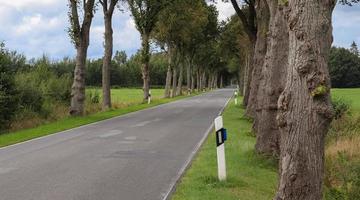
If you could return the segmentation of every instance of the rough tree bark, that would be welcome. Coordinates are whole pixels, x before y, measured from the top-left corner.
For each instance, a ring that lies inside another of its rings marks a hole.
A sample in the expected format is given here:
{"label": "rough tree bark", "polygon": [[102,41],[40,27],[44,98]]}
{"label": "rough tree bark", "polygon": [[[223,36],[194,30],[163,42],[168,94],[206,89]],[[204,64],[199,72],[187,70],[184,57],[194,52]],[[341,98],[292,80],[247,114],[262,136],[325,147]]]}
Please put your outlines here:
{"label": "rough tree bark", "polygon": [[191,93],[194,91],[195,87],[195,74],[196,73],[192,72],[191,79]]}
{"label": "rough tree bark", "polygon": [[110,0],[110,2],[107,1],[109,0],[99,0],[100,4],[102,5],[104,17],[105,31],[104,38],[105,36],[105,40],[104,49],[105,47],[104,54],[102,72],[102,84],[103,98],[102,109],[105,110],[111,108],[111,102],[110,73],[111,63],[113,52],[113,35],[112,22],[112,18],[116,4],[118,3],[118,0]]}
{"label": "rough tree bark", "polygon": [[223,88],[223,75],[221,75],[220,80],[220,88]]}
{"label": "rough tree bark", "polygon": [[258,153],[279,156],[279,131],[276,120],[277,110],[277,102],[280,95],[284,88],[286,75],[286,71],[288,60],[288,50],[289,46],[288,41],[289,40],[285,18],[285,14],[284,7],[276,1],[271,0],[267,0],[269,6],[270,16],[270,20],[267,49],[265,60],[263,65],[262,78],[260,82],[257,97],[256,113],[254,122],[254,126],[257,138],[255,147]]}
{"label": "rough tree bark", "polygon": [[292,0],[287,2],[289,10],[287,21],[289,36],[289,56],[286,83],[285,88],[278,101],[278,105],[279,113],[277,117],[281,133],[280,146],[281,151],[280,158],[280,181],[278,187],[278,191],[275,198],[277,200],[318,200],[323,198],[322,191],[324,164],[324,138],[328,130],[333,115],[333,111],[330,102],[330,82],[328,68],[328,56],[332,41],[332,13],[336,0]]}
{"label": "rough tree bark", "polygon": [[173,64],[172,61],[172,49],[173,48],[169,47],[168,52],[168,66],[166,79],[166,83],[165,88],[164,97],[167,98],[171,97],[171,88],[172,72],[172,67],[173,69],[172,64]]}
{"label": "rough tree bark", "polygon": [[201,82],[200,73],[200,69],[198,69],[196,74],[197,78],[197,85],[196,83],[197,91],[200,92],[201,90]]}
{"label": "rough tree bark", "polygon": [[251,117],[255,117],[255,109],[257,105],[257,96],[259,84],[262,78],[261,74],[265,57],[267,46],[267,35],[269,26],[269,22],[270,18],[269,8],[265,0],[256,0],[256,12],[258,29],[257,33],[257,37],[252,64],[252,71],[249,72],[253,74],[249,77],[250,81],[250,90],[245,91],[249,93],[247,106],[246,110],[246,114]]}
{"label": "rough tree bark", "polygon": [[142,41],[142,48],[143,46],[142,53],[142,70],[143,88],[144,94],[143,99],[146,103],[149,97],[150,83],[150,50],[149,35],[145,34],[144,33],[141,37]]}
{"label": "rough tree bark", "polygon": [[178,78],[177,80],[177,70],[175,66],[173,67],[173,71],[172,75],[173,74],[172,89],[171,94],[171,98],[175,97],[176,96],[177,82]]}
{"label": "rough tree bark", "polygon": [[192,90],[191,89],[191,83],[192,67],[192,62],[190,58],[188,58],[187,61],[187,85],[186,90],[188,94],[191,94]]}
{"label": "rough tree bark", "polygon": [[74,72],[74,79],[71,91],[71,104],[69,113],[74,116],[83,115],[84,113],[85,91],[85,68],[90,36],[89,35],[91,25],[93,17],[94,5],[95,0],[84,1],[83,9],[83,20],[81,26],[80,24],[78,12],[78,0],[69,0],[69,8],[70,6],[69,18],[71,25],[70,32],[70,36],[72,40],[75,45],[77,53],[76,58],[76,64]]}
{"label": "rough tree bark", "polygon": [[180,63],[179,74],[178,83],[177,85],[176,96],[181,95],[182,95],[183,78],[183,72],[184,62],[182,62]]}

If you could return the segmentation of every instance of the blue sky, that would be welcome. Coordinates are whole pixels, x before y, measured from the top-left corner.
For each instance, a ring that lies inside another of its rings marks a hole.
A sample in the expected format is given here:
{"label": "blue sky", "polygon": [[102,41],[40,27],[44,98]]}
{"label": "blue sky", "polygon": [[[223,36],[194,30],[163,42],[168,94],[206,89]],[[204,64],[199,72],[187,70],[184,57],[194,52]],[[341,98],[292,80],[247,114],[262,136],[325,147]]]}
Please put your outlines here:
{"label": "blue sky", "polygon": [[[67,0],[0,0],[0,41],[5,41],[8,48],[25,54],[28,58],[37,57],[46,54],[54,59],[59,59],[65,56],[74,57],[75,51],[68,37],[66,30],[68,25],[67,12]],[[351,7],[337,5],[333,15],[334,37],[334,45],[339,46],[348,47],[353,40],[360,44],[360,6],[358,5]],[[121,12],[117,11],[113,19],[114,33],[114,50],[125,50],[129,55],[134,53],[140,48],[140,37],[128,12]],[[103,51],[103,20],[101,14],[101,9],[96,13],[91,31],[91,43],[89,49],[89,58],[95,58],[102,57]],[[235,12],[230,3],[220,3],[217,6],[220,12],[219,17],[222,21]]]}

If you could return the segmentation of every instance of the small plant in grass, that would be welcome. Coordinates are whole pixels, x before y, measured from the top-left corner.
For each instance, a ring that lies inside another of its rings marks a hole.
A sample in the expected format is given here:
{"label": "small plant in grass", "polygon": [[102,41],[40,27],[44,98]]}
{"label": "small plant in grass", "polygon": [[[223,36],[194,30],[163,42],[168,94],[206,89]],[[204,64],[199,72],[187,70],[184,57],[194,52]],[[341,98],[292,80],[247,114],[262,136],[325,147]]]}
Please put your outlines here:
{"label": "small plant in grass", "polygon": [[92,91],[88,92],[88,96],[87,100],[88,99],[90,103],[95,104],[101,103],[100,102],[100,95],[98,90],[94,90],[96,91]]}
{"label": "small plant in grass", "polygon": [[349,112],[351,104],[350,102],[340,98],[332,98],[331,102],[332,102],[333,107],[334,111],[334,115],[335,119],[339,119],[340,118]]}

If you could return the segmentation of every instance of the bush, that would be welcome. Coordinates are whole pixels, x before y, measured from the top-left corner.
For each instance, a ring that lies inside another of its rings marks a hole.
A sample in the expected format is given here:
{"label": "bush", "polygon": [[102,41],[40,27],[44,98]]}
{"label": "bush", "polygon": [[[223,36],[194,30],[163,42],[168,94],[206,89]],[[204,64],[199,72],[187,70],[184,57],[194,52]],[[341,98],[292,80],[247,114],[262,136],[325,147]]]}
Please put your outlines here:
{"label": "bush", "polygon": [[334,118],[337,119],[338,119],[344,116],[344,114],[348,113],[350,109],[350,105],[351,105],[349,101],[344,100],[340,98],[334,98],[331,100],[334,111]]}
{"label": "bush", "polygon": [[87,98],[89,102],[93,104],[97,104],[100,103],[100,95],[98,90],[96,90],[93,92],[94,91],[90,91],[87,93],[87,97],[86,100]]}
{"label": "bush", "polygon": [[344,152],[339,152],[336,157],[327,157],[326,160],[325,183],[326,189],[325,195],[325,199],[330,200],[347,200],[360,199],[360,163],[358,159],[354,159],[350,157]]}
{"label": "bush", "polygon": [[20,73],[15,76],[16,83],[16,87],[18,92],[19,98],[19,103],[22,110],[27,109],[36,112],[41,112],[42,110],[42,106],[44,102],[44,96],[38,81],[34,79],[35,75],[33,71],[32,73]]}
{"label": "bush", "polygon": [[9,124],[15,113],[18,108],[18,96],[15,94],[17,93],[15,87],[13,76],[9,71],[8,67],[4,63],[4,56],[0,54],[0,132],[8,128]]}

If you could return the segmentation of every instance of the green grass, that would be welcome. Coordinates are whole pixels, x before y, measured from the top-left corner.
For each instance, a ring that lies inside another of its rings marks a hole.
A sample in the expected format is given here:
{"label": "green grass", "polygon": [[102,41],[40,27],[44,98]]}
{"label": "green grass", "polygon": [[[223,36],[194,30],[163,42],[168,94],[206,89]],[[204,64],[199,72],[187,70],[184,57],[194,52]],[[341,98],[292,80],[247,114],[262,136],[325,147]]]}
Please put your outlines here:
{"label": "green grass", "polygon": [[350,102],[351,104],[351,108],[354,112],[359,113],[360,113],[360,88],[353,88],[349,89],[332,89],[332,96],[336,98],[340,98]]}
{"label": "green grass", "polygon": [[0,147],[2,147],[36,138],[48,135],[55,133],[84,125],[103,120],[122,115],[132,112],[148,108],[162,104],[177,100],[188,97],[189,96],[180,96],[175,98],[169,99],[160,99],[159,97],[162,90],[154,90],[154,94],[159,98],[155,98],[150,105],[139,103],[142,101],[142,97],[136,89],[133,95],[130,89],[115,89],[114,93],[115,97],[127,99],[130,103],[132,98],[133,102],[137,102],[137,103],[120,109],[112,110],[104,112],[100,112],[86,116],[82,117],[67,117],[63,119],[36,127],[30,129],[26,129],[14,132],[4,134],[0,134]]}
{"label": "green grass", "polygon": [[[111,94],[112,102],[117,103],[141,103],[143,98],[143,91],[144,90],[140,89],[120,88],[122,89],[113,89],[111,90]],[[164,93],[164,89],[151,89],[152,98],[155,99],[159,99],[163,97]],[[100,95],[101,96],[102,95],[101,88],[90,88],[92,89],[87,89],[87,92],[93,92],[93,94],[96,90]]]}
{"label": "green grass", "polygon": [[227,181],[223,182],[219,182],[217,178],[216,144],[213,132],[202,147],[201,150],[184,176],[181,180],[173,197],[173,200],[239,200],[267,200],[273,198],[276,190],[277,178],[277,166],[276,161],[271,160],[267,160],[255,154],[254,150],[255,138],[251,133],[251,122],[242,117],[244,110],[238,106],[234,106],[234,101],[231,101],[223,115],[224,121],[224,126],[227,130],[228,134],[228,140],[225,145],[227,166]]}

